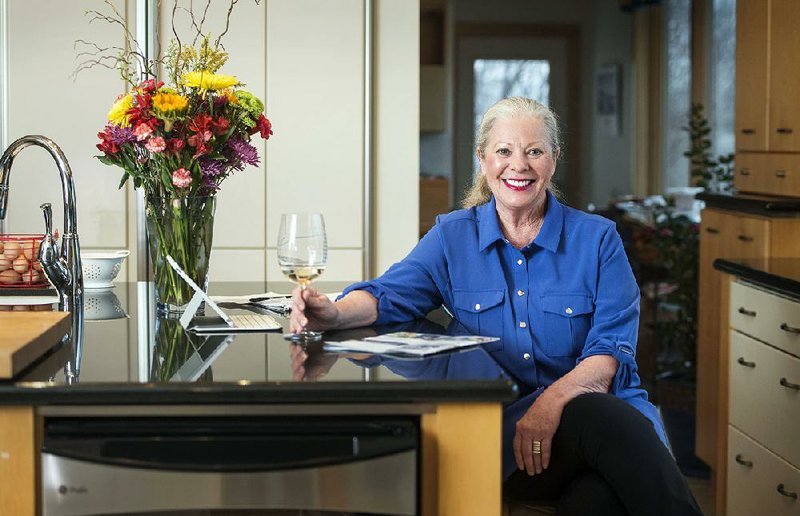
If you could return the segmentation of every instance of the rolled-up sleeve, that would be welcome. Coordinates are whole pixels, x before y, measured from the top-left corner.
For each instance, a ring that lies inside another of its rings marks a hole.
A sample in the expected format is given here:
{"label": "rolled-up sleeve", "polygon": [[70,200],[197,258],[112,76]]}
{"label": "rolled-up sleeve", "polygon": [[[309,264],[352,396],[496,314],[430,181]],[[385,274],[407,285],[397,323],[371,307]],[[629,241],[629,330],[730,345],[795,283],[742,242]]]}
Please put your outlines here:
{"label": "rolled-up sleeve", "polygon": [[610,392],[616,395],[620,390],[631,386],[637,371],[637,367],[635,358],[638,332],[640,294],[620,238],[614,227],[609,226],[602,240],[599,251],[599,268],[597,278],[595,308],[592,325],[581,354],[577,361],[579,363],[588,357],[598,355],[611,355],[618,361],[619,366]]}
{"label": "rolled-up sleeve", "polygon": [[383,324],[401,322],[424,317],[428,312],[442,305],[442,292],[446,289],[447,277],[446,261],[441,242],[441,227],[437,224],[424,236],[407,257],[392,266],[379,278],[354,284],[344,289],[341,298],[354,290],[362,290],[371,293],[378,301],[378,318],[375,324]]}

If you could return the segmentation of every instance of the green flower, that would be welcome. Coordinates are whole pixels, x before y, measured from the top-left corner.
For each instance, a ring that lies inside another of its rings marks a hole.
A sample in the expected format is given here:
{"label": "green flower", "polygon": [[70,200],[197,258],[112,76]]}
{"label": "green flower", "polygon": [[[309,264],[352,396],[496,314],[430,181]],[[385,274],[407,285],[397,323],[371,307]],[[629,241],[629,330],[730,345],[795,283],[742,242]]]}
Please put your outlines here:
{"label": "green flower", "polygon": [[244,90],[237,90],[235,93],[240,105],[250,116],[254,121],[258,119],[259,115],[264,111],[264,104],[258,97]]}

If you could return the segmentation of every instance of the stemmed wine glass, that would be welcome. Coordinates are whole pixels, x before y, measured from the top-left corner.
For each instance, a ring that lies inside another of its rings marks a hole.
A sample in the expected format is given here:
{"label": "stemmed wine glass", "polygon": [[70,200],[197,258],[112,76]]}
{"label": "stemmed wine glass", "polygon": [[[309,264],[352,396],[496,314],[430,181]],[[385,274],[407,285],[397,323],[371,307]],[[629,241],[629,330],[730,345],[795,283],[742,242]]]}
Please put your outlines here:
{"label": "stemmed wine glass", "polygon": [[[322,274],[327,264],[327,240],[324,221],[322,214],[316,213],[305,214],[297,213],[282,214],[278,238],[277,249],[279,265],[282,271],[291,281],[300,285],[301,290],[305,290],[310,283]],[[320,340],[322,333],[305,330],[292,336],[292,340],[306,342]]]}

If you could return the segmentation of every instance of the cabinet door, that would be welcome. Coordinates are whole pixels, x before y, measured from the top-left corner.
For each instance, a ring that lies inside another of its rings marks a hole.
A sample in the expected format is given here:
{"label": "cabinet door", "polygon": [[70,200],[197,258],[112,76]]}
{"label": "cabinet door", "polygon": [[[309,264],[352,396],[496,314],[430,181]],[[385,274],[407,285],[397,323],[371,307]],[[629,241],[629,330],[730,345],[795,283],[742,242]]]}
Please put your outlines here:
{"label": "cabinet door", "polygon": [[[800,151],[800,104],[797,100],[797,92],[800,87],[800,70],[797,66],[797,57],[800,53],[800,32],[797,28],[797,21],[800,17],[800,3],[795,0],[771,0],[770,55],[769,63],[770,69],[769,134],[769,149],[775,151]],[[737,88],[747,80],[740,83],[737,75]],[[746,72],[752,78],[752,70]],[[762,2],[738,2],[741,3],[764,3]]]}
{"label": "cabinet door", "polygon": [[800,196],[800,155],[783,153],[738,153],[736,161],[736,169],[734,179],[734,186],[741,192],[759,193],[782,196]]}
{"label": "cabinet door", "polygon": [[736,117],[736,151],[747,150],[751,151],[766,150],[768,141],[767,122],[768,111],[764,109],[768,102],[767,91],[768,63],[768,15],[769,1],[739,1],[736,6],[737,10],[736,17]]}
{"label": "cabinet door", "polygon": [[717,415],[717,407],[719,399],[720,343],[724,333],[720,327],[721,311],[720,302],[721,274],[713,268],[713,261],[718,258],[761,258],[767,256],[770,229],[768,220],[755,217],[744,217],[734,213],[707,209],[702,214],[700,239],[698,317],[697,363],[697,409],[696,452],[698,457],[710,464],[716,464],[718,444],[717,433],[719,421]]}

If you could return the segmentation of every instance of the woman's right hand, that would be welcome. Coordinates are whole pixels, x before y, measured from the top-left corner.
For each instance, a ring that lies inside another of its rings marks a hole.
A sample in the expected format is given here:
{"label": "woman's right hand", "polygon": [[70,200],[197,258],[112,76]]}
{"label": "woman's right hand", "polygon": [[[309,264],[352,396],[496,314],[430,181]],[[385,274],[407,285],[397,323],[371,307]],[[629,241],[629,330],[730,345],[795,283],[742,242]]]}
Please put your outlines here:
{"label": "woman's right hand", "polygon": [[305,329],[316,331],[324,331],[334,327],[339,317],[339,310],[333,302],[324,294],[311,287],[302,290],[298,286],[293,292],[289,328],[291,332],[298,333]]}

